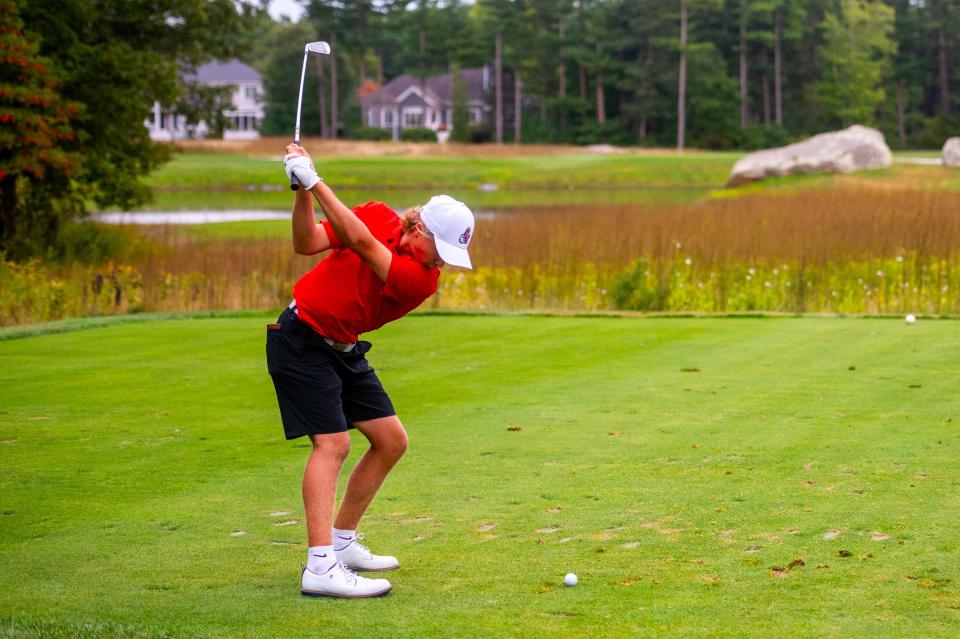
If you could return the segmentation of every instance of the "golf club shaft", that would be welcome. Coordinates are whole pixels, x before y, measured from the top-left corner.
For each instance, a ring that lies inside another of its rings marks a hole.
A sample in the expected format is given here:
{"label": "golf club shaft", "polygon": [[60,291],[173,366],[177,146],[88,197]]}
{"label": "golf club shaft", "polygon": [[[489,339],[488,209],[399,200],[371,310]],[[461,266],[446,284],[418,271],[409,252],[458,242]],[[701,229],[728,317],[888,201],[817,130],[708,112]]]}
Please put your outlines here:
{"label": "golf club shaft", "polygon": [[[300,145],[300,129],[301,115],[302,99],[306,66],[309,53],[305,49],[302,67],[298,97],[295,132],[294,139],[294,144]],[[294,175],[291,179],[291,190],[297,191],[301,185]]]}

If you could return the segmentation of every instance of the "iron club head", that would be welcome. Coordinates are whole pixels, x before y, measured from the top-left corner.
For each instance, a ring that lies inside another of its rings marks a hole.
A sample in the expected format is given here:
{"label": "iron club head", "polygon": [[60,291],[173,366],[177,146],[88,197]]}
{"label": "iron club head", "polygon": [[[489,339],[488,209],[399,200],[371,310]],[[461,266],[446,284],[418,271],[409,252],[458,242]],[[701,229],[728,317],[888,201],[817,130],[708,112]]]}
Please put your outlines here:
{"label": "iron club head", "polygon": [[327,42],[321,41],[313,42],[305,44],[305,53],[330,54],[331,50],[330,46]]}

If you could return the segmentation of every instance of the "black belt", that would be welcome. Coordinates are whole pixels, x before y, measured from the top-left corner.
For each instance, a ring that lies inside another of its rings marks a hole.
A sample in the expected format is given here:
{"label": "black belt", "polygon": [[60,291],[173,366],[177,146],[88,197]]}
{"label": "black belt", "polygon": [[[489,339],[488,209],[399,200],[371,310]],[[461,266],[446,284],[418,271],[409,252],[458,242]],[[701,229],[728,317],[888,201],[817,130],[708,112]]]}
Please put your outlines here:
{"label": "black belt", "polygon": [[[339,342],[328,337],[318,333],[323,340],[332,348],[340,352],[349,352],[353,350],[356,345],[356,342],[345,343]],[[299,318],[299,315],[295,300],[291,302],[288,308]]]}

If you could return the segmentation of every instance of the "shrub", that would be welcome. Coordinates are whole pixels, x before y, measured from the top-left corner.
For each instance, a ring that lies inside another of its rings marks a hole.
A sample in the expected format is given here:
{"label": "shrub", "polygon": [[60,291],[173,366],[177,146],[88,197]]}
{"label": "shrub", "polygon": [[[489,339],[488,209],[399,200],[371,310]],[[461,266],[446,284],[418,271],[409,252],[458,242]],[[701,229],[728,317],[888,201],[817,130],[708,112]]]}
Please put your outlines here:
{"label": "shrub", "polygon": [[392,139],[392,131],[388,129],[384,129],[376,127],[370,127],[360,126],[351,129],[349,137],[354,140],[371,141],[387,141]]}
{"label": "shrub", "polygon": [[487,143],[492,141],[493,137],[493,131],[490,125],[483,123],[476,123],[469,126],[469,141],[474,144]]}
{"label": "shrub", "polygon": [[920,130],[911,138],[911,146],[923,149],[941,149],[948,138],[955,136],[960,129],[960,117],[936,116],[924,119]]}
{"label": "shrub", "polygon": [[152,243],[133,228],[121,226],[82,221],[69,223],[59,229],[55,245],[51,247],[50,256],[57,262],[67,264],[75,262],[86,264],[100,264],[111,260],[124,261],[145,255],[151,250]]}
{"label": "shrub", "polygon": [[771,126],[770,128],[760,124],[752,124],[740,131],[740,137],[739,148],[746,150],[755,150],[773,148],[785,146],[791,142],[789,134],[781,127]]}
{"label": "shrub", "polygon": [[624,310],[655,311],[665,309],[667,301],[670,295],[670,290],[667,282],[661,282],[649,271],[648,264],[642,260],[636,260],[627,269],[614,276],[611,286],[611,295],[617,309]]}
{"label": "shrub", "polygon": [[436,142],[437,140],[436,133],[431,129],[423,127],[418,127],[414,128],[409,128],[401,130],[400,135],[400,139],[403,141],[414,142]]}

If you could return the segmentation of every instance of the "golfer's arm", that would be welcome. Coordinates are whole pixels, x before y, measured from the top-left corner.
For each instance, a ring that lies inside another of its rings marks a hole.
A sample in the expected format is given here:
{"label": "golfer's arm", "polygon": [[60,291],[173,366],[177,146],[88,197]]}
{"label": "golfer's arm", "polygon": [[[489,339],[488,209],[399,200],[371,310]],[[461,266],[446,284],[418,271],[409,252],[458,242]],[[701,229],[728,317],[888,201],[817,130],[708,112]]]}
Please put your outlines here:
{"label": "golfer's arm", "polygon": [[323,226],[316,223],[312,198],[309,192],[301,189],[296,192],[296,197],[292,212],[292,236],[294,249],[296,253],[304,255],[311,255],[319,253],[328,249],[331,243]]}
{"label": "golfer's arm", "polygon": [[330,187],[320,180],[311,190],[324,212],[335,234],[343,245],[358,254],[361,258],[376,274],[381,280],[386,281],[392,257],[390,251],[376,239],[367,227],[351,210],[338,199]]}

